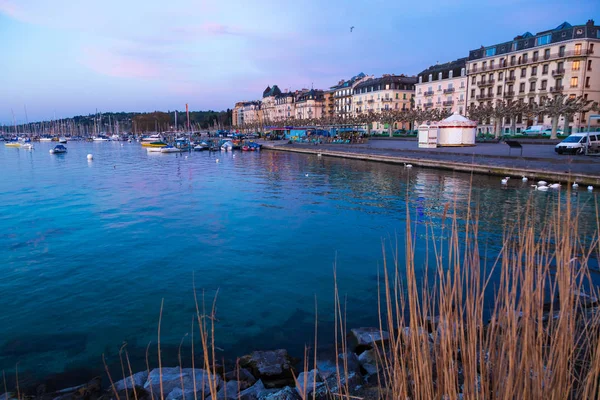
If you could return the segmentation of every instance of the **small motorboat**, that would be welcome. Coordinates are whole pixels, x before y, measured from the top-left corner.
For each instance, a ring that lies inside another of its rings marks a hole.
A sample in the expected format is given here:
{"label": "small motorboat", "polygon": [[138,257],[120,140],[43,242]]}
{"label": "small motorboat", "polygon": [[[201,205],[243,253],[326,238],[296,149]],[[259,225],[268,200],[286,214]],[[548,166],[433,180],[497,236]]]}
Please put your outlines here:
{"label": "small motorboat", "polygon": [[147,152],[150,153],[160,153],[163,147],[146,147]]}
{"label": "small motorboat", "polygon": [[242,151],[250,151],[250,147],[248,145],[244,145],[243,147],[242,145]]}
{"label": "small motorboat", "polygon": [[9,141],[5,143],[5,146],[8,147],[21,147],[21,142],[14,140],[13,141]]}
{"label": "small motorboat", "polygon": [[185,150],[172,146],[165,146],[167,147],[162,147],[160,150],[161,153],[177,153],[185,151]]}
{"label": "small motorboat", "polygon": [[56,146],[48,152],[51,154],[58,154],[65,153],[67,152],[67,148],[65,146],[61,145],[56,145]]}
{"label": "small motorboat", "polygon": [[225,141],[221,146],[221,150],[224,151],[232,151],[233,149],[233,143],[232,145],[231,141]]}
{"label": "small motorboat", "polygon": [[21,149],[22,148],[26,150],[32,150],[34,149],[34,145],[30,143],[25,143],[21,145]]}
{"label": "small motorboat", "polygon": [[64,144],[68,143],[67,142],[67,139],[64,137],[60,137],[59,139],[59,143]]}
{"label": "small motorboat", "polygon": [[52,137],[42,137],[38,140],[40,140],[40,142],[51,142],[53,140]]}
{"label": "small motorboat", "polygon": [[202,142],[194,146],[194,151],[202,151],[210,149],[209,148],[209,146],[206,142]]}
{"label": "small motorboat", "polygon": [[93,141],[96,142],[104,142],[109,141],[109,137],[108,139],[107,137],[102,135],[98,135],[98,136],[93,137]]}

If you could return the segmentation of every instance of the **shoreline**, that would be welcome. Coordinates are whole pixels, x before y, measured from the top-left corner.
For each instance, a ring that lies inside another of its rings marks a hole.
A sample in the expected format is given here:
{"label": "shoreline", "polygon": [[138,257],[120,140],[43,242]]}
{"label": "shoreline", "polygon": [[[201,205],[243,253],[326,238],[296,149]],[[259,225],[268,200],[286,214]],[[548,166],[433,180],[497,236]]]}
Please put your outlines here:
{"label": "shoreline", "polygon": [[531,168],[520,168],[451,161],[431,159],[421,157],[397,156],[353,152],[349,151],[329,150],[326,145],[303,148],[292,145],[276,145],[266,142],[262,142],[263,149],[307,154],[350,159],[403,165],[407,163],[420,167],[490,175],[503,177],[507,176],[520,178],[526,176],[532,180],[541,180],[556,181],[562,183],[571,183],[576,180],[581,186],[590,185],[596,187],[600,186],[600,175],[581,174],[572,172],[568,173]]}

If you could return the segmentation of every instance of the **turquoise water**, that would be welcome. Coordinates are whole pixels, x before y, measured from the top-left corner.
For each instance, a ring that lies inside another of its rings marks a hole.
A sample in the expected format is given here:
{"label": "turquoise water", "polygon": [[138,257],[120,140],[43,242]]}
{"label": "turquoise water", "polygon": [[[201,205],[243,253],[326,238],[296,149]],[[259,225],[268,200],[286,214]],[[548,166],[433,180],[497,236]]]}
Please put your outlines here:
{"label": "turquoise water", "polygon": [[[485,239],[488,252],[498,248],[503,231],[503,220],[511,220],[533,194],[542,220],[556,193],[532,193],[529,185],[516,180],[503,189],[498,178],[346,160],[269,151],[257,153],[222,153],[150,154],[136,143],[67,143],[68,154],[49,155],[50,143],[36,143],[33,151],[2,147],[0,151],[1,188],[0,193],[0,337],[0,369],[12,370],[18,361],[21,373],[42,376],[86,369],[102,370],[101,353],[113,358],[125,340],[138,366],[149,341],[155,341],[160,305],[164,298],[162,342],[167,363],[177,360],[177,346],[189,330],[195,311],[192,282],[209,303],[217,291],[217,344],[224,356],[233,357],[257,348],[287,348],[299,357],[304,344],[312,339],[315,295],[324,336],[331,327],[333,303],[333,263],[337,263],[340,292],[347,297],[349,327],[376,323],[377,269],[382,260],[382,241],[389,243],[397,235],[402,240],[407,204],[418,227],[430,221],[436,230],[446,202],[459,204],[459,217],[464,215],[469,188],[473,185],[473,198],[480,202],[480,239]],[[583,191],[574,199],[581,207],[582,231],[591,233],[596,228],[593,195]],[[425,244],[418,242],[418,262],[424,260]],[[85,160],[88,153],[95,154],[92,163]]]}

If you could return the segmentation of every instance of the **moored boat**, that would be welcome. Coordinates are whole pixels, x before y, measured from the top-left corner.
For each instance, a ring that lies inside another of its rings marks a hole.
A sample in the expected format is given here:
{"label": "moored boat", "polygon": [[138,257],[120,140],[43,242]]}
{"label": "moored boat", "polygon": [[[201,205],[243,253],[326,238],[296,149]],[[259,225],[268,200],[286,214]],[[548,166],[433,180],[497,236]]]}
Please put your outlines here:
{"label": "moored boat", "polygon": [[67,152],[67,148],[65,146],[61,145],[56,145],[54,148],[49,151],[51,155],[52,154],[56,154],[65,153]]}
{"label": "moored boat", "polygon": [[41,142],[51,142],[53,139],[50,137],[42,137],[38,140]]}
{"label": "moored boat", "polygon": [[157,147],[159,148],[168,146],[168,144],[162,141],[157,141],[155,142],[143,142],[141,143],[142,147]]}
{"label": "moored boat", "polygon": [[21,147],[21,142],[14,140],[13,141],[9,141],[5,143],[5,146],[8,147]]}
{"label": "moored boat", "polygon": [[109,137],[108,139],[107,137],[102,135],[98,135],[98,136],[93,137],[93,141],[98,142],[102,142],[109,141]]}
{"label": "moored boat", "polygon": [[185,151],[186,150],[182,149],[172,146],[165,146],[167,147],[162,147],[160,150],[161,153],[177,153]]}
{"label": "moored boat", "polygon": [[32,143],[25,143],[21,145],[21,149],[22,148],[26,150],[33,150],[34,146]]}
{"label": "moored boat", "polygon": [[59,139],[59,143],[63,144],[67,143],[67,139],[64,137],[60,137]]}
{"label": "moored boat", "polygon": [[194,147],[194,151],[202,151],[207,150],[209,149],[209,145],[205,142],[201,142],[201,143],[195,145]]}

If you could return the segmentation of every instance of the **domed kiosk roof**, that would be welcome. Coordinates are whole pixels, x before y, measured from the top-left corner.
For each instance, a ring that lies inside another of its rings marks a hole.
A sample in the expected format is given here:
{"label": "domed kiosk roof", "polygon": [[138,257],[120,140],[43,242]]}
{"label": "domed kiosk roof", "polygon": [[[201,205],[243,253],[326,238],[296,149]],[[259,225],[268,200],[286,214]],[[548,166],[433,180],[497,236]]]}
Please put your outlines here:
{"label": "domed kiosk roof", "polygon": [[477,127],[477,121],[472,121],[456,112],[449,117],[441,121],[437,124],[439,128],[443,128],[460,127],[460,128],[467,127],[473,127],[473,128]]}

